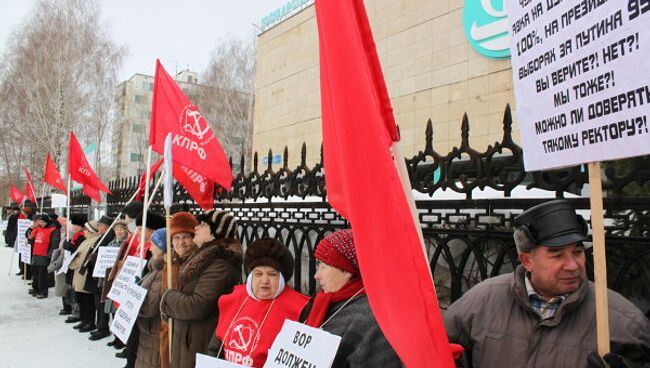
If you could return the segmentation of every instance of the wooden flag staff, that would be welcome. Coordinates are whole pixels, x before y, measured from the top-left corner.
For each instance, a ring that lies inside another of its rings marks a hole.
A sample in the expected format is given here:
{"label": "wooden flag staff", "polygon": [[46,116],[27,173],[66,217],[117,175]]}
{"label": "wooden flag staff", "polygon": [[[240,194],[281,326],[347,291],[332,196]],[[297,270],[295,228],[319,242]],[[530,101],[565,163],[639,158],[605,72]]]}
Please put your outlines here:
{"label": "wooden flag staff", "polygon": [[604,226],[603,201],[602,188],[601,167],[600,162],[588,162],[590,197],[591,219],[593,246],[595,295],[597,338],[597,343],[599,355],[602,356],[610,352],[609,322],[608,315],[607,278]]}

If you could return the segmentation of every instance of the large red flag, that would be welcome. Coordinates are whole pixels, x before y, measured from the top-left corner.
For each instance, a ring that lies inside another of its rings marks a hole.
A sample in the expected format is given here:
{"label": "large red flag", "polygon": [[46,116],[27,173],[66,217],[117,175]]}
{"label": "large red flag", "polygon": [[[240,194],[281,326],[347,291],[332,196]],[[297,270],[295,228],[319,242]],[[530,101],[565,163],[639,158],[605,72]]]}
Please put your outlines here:
{"label": "large red flag", "polygon": [[[142,201],[143,196],[145,192],[146,181],[146,177],[147,173],[146,170],[141,176],[139,180],[138,189],[138,191],[136,195],[136,201]],[[150,167],[149,172],[150,170],[150,180],[152,180],[155,174],[162,164],[163,164],[164,160],[160,158],[160,160]]]}
{"label": "large red flag", "polygon": [[12,183],[10,190],[10,196],[13,201],[19,204],[22,202],[25,196],[24,194],[20,192],[20,190],[13,184]]}
{"label": "large red flag", "polygon": [[203,176],[194,170],[179,164],[174,164],[172,172],[175,179],[186,189],[188,193],[202,209],[206,211],[212,209],[214,206],[214,182]]}
{"label": "large red flag", "polygon": [[67,190],[66,186],[63,182],[60,174],[56,166],[49,153],[48,152],[46,159],[45,173],[44,174],[43,182],[48,184],[62,191],[67,194]]}
{"label": "large red flag", "polygon": [[27,167],[23,167],[26,175],[27,180],[26,181],[26,186],[24,191],[25,195],[25,197],[31,201],[32,203],[36,203],[36,193],[34,192],[34,188],[32,179]]}
{"label": "large red flag", "polygon": [[83,194],[84,194],[98,202],[102,201],[100,193],[98,189],[86,184],[87,185],[83,185],[83,189],[82,190]]}
{"label": "large red flag", "polygon": [[85,186],[87,185],[109,194],[112,193],[105,184],[103,184],[90,165],[80,145],[73,132],[70,132],[68,163],[68,171],[71,179]]}
{"label": "large red flag", "polygon": [[319,37],[321,101],[322,113],[324,162],[328,200],[335,209],[351,222],[362,277],[372,310],[382,331],[405,365],[411,368],[455,367],[418,227],[394,160],[394,144],[399,138],[366,13],[362,0],[315,0]]}
{"label": "large red flag", "polygon": [[230,189],[233,181],[232,171],[225,153],[214,133],[199,111],[197,107],[192,104],[175,82],[164,69],[159,60],[157,60],[152,101],[152,107],[149,143],[154,151],[162,155],[164,151],[164,142],[167,135],[172,132],[172,155],[175,161],[219,184],[228,190]]}

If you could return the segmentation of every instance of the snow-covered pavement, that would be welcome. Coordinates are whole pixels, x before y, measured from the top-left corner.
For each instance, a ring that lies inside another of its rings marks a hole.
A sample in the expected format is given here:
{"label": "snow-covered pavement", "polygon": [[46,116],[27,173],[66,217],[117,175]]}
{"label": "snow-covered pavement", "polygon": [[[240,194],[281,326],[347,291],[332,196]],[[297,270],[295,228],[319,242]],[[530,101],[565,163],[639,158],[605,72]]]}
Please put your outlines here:
{"label": "snow-covered pavement", "polygon": [[75,367],[92,368],[115,368],[124,366],[127,361],[113,357],[117,351],[105,345],[113,338],[107,338],[97,341],[88,341],[89,333],[80,333],[72,328],[73,324],[67,324],[63,322],[66,317],[58,314],[62,306],[60,298],[54,296],[54,288],[50,289],[50,297],[46,299],[36,299],[29,295],[27,282],[14,275],[17,271],[17,253],[14,259],[14,264],[8,276],[12,248],[6,248],[3,243],[0,249],[0,368],[18,367],[25,368],[71,368]]}

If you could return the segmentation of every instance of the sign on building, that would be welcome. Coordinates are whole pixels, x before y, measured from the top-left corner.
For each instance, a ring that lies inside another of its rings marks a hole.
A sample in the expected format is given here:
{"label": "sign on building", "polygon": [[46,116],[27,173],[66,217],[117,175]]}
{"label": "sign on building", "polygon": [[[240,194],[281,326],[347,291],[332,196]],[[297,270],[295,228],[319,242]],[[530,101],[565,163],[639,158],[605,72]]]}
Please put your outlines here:
{"label": "sign on building", "polygon": [[492,58],[501,59],[510,57],[510,39],[508,31],[509,27],[508,16],[506,9],[505,0],[465,0],[463,11],[463,25],[466,36],[471,46],[481,55]]}

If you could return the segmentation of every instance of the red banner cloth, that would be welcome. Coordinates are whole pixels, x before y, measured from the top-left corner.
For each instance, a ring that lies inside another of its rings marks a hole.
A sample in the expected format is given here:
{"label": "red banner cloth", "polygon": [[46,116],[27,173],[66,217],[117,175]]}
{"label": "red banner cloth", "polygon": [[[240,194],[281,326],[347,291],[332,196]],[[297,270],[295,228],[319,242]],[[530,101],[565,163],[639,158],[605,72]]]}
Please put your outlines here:
{"label": "red banner cloth", "polygon": [[315,0],[319,36],[321,96],[324,162],[328,200],[335,209],[351,222],[361,273],[371,307],[382,331],[405,365],[411,368],[455,367],[431,276],[420,238],[393,156],[393,143],[399,139],[369,24],[362,0]]}
{"label": "red banner cloth", "polygon": [[13,201],[18,204],[21,204],[25,196],[14,184],[12,184],[10,190],[10,196]]}
{"label": "red banner cloth", "polygon": [[59,171],[58,170],[56,165],[52,159],[49,153],[47,154],[45,170],[43,182],[49,184],[49,185],[58,189],[67,194],[67,190],[66,186],[63,182]]}
{"label": "red banner cloth", "polygon": [[215,183],[209,179],[194,170],[179,164],[173,164],[173,177],[185,188],[188,193],[201,208],[206,211],[214,208],[214,191]]}
{"label": "red banner cloth", "polygon": [[225,153],[214,133],[199,111],[197,107],[192,104],[175,82],[164,69],[159,60],[157,60],[152,101],[152,111],[149,143],[154,151],[162,155],[164,151],[164,142],[168,133],[172,132],[172,154],[173,160],[230,190],[233,179],[232,171]]}
{"label": "red banner cloth", "polygon": [[82,192],[89,197],[97,202],[101,202],[102,201],[100,193],[98,189],[89,185],[83,185],[83,187]]}
{"label": "red banner cloth", "polygon": [[[145,192],[146,181],[146,177],[147,173],[146,170],[141,176],[139,180],[138,189],[138,191],[136,195],[136,201],[140,201],[141,202]],[[155,174],[162,164],[163,164],[164,160],[160,158],[160,160],[150,167],[149,172],[150,170],[150,180],[152,180]]]}
{"label": "red banner cloth", "polygon": [[70,132],[68,162],[68,171],[71,179],[81,184],[90,186],[100,191],[110,194],[112,193],[105,184],[98,177],[87,160],[85,155],[76,137],[73,132]]}
{"label": "red banner cloth", "polygon": [[31,201],[32,203],[36,203],[36,193],[34,192],[34,188],[32,179],[30,174],[27,168],[25,167],[24,166],[24,171],[26,175],[26,184],[24,192],[25,193],[25,197]]}

